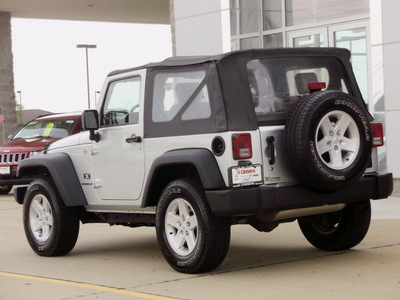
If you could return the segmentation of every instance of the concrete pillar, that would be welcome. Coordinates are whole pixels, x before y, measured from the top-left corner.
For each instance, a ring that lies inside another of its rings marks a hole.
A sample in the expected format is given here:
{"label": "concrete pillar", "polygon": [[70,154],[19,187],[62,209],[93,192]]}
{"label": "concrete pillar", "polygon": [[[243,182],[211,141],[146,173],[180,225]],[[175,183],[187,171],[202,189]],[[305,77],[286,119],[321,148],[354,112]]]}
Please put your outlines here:
{"label": "concrete pillar", "polygon": [[15,132],[17,128],[16,109],[16,105],[14,87],[13,60],[11,30],[11,15],[7,12],[0,12],[0,105],[3,109],[5,121],[0,127],[0,144],[3,144],[3,125],[4,127],[4,135],[6,139],[11,134]]}
{"label": "concrete pillar", "polygon": [[175,40],[175,52],[177,56],[204,55],[213,55],[231,51],[230,26],[230,19],[229,0],[171,0],[174,4],[170,6],[171,10],[171,21],[173,33]]}
{"label": "concrete pillar", "polygon": [[400,88],[399,81],[400,59],[399,55],[400,51],[400,36],[397,29],[400,28],[400,18],[398,18],[398,11],[400,11],[400,2],[397,0],[370,0],[371,43],[372,75],[372,91],[373,97],[372,101],[373,107],[371,107],[377,120],[384,122],[386,136],[387,164],[388,170],[392,172],[395,178],[395,194],[400,196],[400,158],[398,154],[400,147],[400,141],[398,131],[400,124]]}

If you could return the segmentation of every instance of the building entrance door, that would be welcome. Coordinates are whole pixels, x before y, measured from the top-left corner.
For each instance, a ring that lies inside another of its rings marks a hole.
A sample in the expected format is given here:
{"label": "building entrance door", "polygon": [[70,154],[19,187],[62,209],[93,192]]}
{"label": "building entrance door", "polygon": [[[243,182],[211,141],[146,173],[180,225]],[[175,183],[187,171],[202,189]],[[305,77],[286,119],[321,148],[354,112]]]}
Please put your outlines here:
{"label": "building entrance door", "polygon": [[365,101],[368,103],[370,91],[368,82],[370,82],[369,75],[370,64],[368,51],[369,39],[369,26],[367,21],[363,21],[359,22],[345,23],[338,25],[330,25],[307,29],[292,31],[288,31],[288,47],[336,47],[349,49],[352,55],[351,60],[354,72],[362,94]]}

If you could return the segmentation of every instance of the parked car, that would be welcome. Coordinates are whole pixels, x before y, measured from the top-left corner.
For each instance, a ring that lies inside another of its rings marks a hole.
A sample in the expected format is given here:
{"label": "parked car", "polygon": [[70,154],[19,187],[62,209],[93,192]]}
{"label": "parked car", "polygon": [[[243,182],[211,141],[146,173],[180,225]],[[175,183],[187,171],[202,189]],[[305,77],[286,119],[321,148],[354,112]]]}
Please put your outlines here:
{"label": "parked car", "polygon": [[72,250],[77,240],[80,223],[101,222],[132,227],[155,226],[158,242],[165,259],[176,270],[187,273],[205,272],[217,267],[228,253],[231,224],[249,224],[259,231],[270,232],[281,223],[297,220],[304,235],[312,245],[322,250],[341,251],[357,246],[367,234],[371,217],[370,199],[386,199],[393,191],[392,173],[378,171],[377,148],[383,145],[383,124],[375,124],[363,100],[353,73],[348,50],[331,48],[305,48],[301,49],[263,49],[233,52],[209,57],[173,57],[162,62],[110,73],[105,82],[98,109],[85,111],[82,116],[82,126],[88,131],[57,141],[44,153],[22,162],[19,169],[20,180],[31,180],[29,187],[18,187],[15,192],[17,202],[23,205],[23,220],[26,237],[33,251],[42,256],[63,255]]}
{"label": "parked car", "polygon": [[16,177],[17,170],[19,162],[36,154],[41,152],[52,143],[67,136],[80,132],[81,128],[80,112],[73,113],[53,114],[38,117],[27,123],[18,131],[14,135],[10,137],[7,143],[0,147],[0,194],[8,194],[14,185],[29,183]]}

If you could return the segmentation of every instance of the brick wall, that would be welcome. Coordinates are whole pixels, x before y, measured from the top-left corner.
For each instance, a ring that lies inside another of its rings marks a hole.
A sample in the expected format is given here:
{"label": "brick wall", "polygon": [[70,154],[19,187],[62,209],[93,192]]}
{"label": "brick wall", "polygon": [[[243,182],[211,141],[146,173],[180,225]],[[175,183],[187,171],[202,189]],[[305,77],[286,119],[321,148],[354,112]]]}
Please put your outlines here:
{"label": "brick wall", "polygon": [[[5,121],[0,127],[0,144],[3,144],[3,132],[6,139],[11,134],[15,132],[17,128],[16,123],[17,123],[16,116],[16,107],[14,87],[13,60],[11,30],[11,15],[7,12],[0,12],[0,105],[3,109],[4,113]],[[4,131],[2,130],[4,125]]]}

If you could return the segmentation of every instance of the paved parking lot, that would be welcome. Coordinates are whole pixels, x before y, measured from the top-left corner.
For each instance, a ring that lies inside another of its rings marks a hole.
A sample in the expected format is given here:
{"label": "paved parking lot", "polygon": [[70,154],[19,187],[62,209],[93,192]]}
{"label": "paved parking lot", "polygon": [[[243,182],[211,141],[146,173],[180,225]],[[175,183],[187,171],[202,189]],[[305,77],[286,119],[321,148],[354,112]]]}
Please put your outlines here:
{"label": "paved parking lot", "polygon": [[0,196],[0,299],[39,299],[43,300],[64,299],[161,299],[227,299],[231,300],[240,299],[400,299],[400,197],[373,203],[373,220],[368,234],[363,242],[352,250],[344,252],[324,252],[314,249],[303,237],[295,222],[281,225],[272,233],[260,233],[249,226],[233,226],[230,250],[223,264],[213,272],[199,275],[188,275],[175,272],[164,260],[158,247],[154,228],[129,228],[99,224],[82,225],[77,245],[69,255],[62,257],[46,258],[37,256],[30,248],[25,238],[22,221],[22,207],[14,202],[13,196]]}

